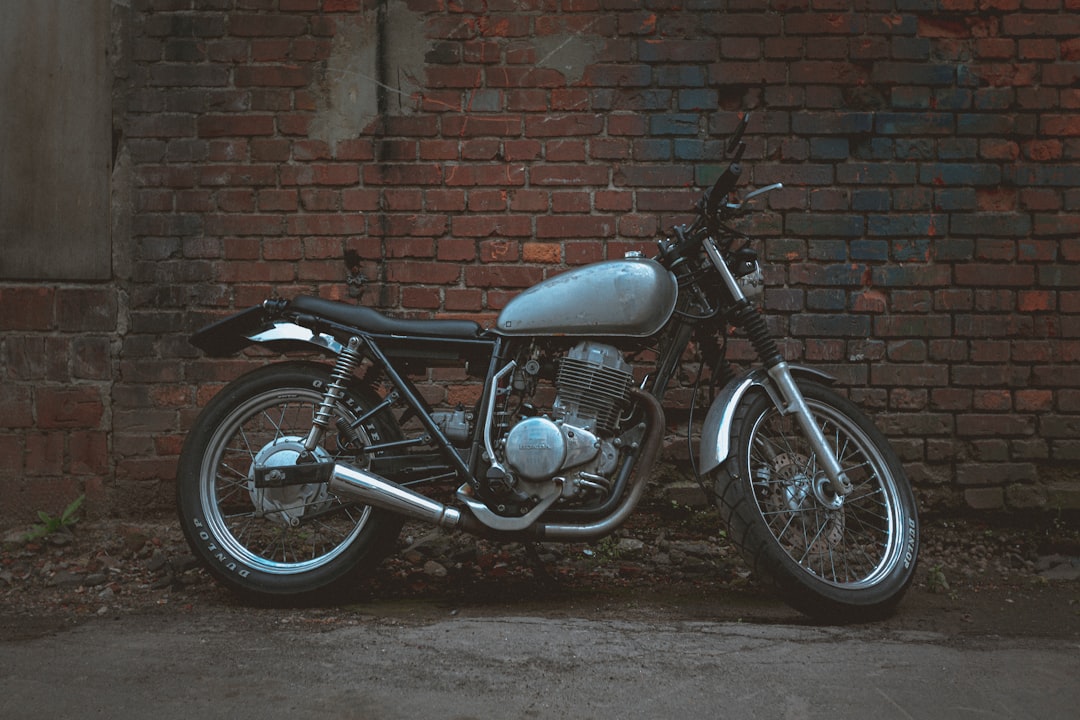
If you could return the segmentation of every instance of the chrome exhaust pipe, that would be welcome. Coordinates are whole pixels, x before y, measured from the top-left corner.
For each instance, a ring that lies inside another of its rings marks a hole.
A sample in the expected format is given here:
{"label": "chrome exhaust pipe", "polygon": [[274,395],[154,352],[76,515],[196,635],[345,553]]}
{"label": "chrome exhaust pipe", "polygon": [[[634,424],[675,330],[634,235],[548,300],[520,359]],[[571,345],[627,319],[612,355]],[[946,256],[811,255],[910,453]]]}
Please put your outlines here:
{"label": "chrome exhaust pipe", "polygon": [[334,466],[328,486],[330,491],[340,496],[438,526],[451,529],[460,528],[463,524],[463,518],[459,511],[376,475],[345,464],[338,463]]}

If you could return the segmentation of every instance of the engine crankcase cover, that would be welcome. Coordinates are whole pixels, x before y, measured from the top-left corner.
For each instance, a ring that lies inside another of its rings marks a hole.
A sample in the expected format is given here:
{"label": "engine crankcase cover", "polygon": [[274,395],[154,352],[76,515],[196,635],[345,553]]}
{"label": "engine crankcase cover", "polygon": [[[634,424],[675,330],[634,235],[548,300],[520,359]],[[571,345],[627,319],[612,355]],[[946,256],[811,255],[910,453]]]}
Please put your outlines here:
{"label": "engine crankcase cover", "polygon": [[596,456],[600,443],[596,436],[584,429],[558,424],[546,418],[534,417],[521,421],[512,428],[506,439],[506,458],[511,467],[523,477],[530,480],[547,480],[564,468],[581,464]]}
{"label": "engine crankcase cover", "polygon": [[655,261],[644,259],[622,259],[595,263],[563,273],[525,290],[506,305],[497,320],[496,331],[505,335],[566,335],[571,336],[604,335],[646,337],[661,329],[673,313],[677,298],[677,282],[674,276]]}

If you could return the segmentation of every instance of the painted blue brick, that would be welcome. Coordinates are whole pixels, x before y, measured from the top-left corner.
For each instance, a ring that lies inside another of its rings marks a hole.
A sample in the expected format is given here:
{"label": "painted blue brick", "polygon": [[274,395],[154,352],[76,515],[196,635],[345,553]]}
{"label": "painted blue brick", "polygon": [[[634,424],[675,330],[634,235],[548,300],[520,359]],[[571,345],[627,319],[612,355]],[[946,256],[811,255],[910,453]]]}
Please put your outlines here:
{"label": "painted blue brick", "polygon": [[808,309],[841,311],[847,308],[847,292],[842,289],[812,289],[806,293],[806,305]]}
{"label": "painted blue brick", "polygon": [[1075,187],[1080,186],[1080,166],[1074,165],[1062,165],[1042,164],[1037,166],[1033,165],[1020,165],[1010,164],[1006,169],[1006,179],[1017,185],[1024,186],[1054,186]]}
{"label": "painted blue brick", "polygon": [[917,173],[916,165],[909,163],[887,163],[850,163],[839,165],[837,169],[837,181],[843,184],[860,184],[883,185],[893,184],[908,185],[914,184]]}
{"label": "painted blue brick", "polygon": [[1025,213],[961,213],[953,216],[950,225],[950,231],[956,236],[1023,237],[1031,232],[1031,217]]}
{"label": "painted blue brick", "polygon": [[897,0],[897,10],[904,12],[921,12],[919,11],[932,12],[938,10],[937,4],[939,0]]}
{"label": "painted blue brick", "polygon": [[930,108],[930,89],[926,87],[919,87],[906,86],[893,88],[891,92],[891,105],[893,108],[906,110],[925,110]]}
{"label": "painted blue brick", "polygon": [[[996,165],[972,163],[934,163],[924,165],[920,168],[919,177],[919,183],[927,185],[962,186],[987,186],[1000,184],[1002,180],[1001,168]],[[1077,175],[1080,176],[1080,168],[1077,168]]]}
{"label": "painted blue brick", "polygon": [[921,237],[929,234],[932,223],[932,218],[926,215],[873,215],[868,218],[868,234],[874,236],[910,236]]}
{"label": "painted blue brick", "polygon": [[929,160],[935,158],[935,144],[932,140],[907,138],[901,138],[896,141],[896,150],[895,155],[897,159],[904,160]]}
{"label": "painted blue brick", "polygon": [[650,134],[655,135],[682,135],[696,136],[699,132],[699,118],[698,114],[682,113],[673,113],[671,114],[656,115],[650,118]]}
{"label": "painted blue brick", "polygon": [[882,240],[857,239],[851,242],[849,248],[851,260],[876,261],[885,261],[889,259],[889,242]]}
{"label": "painted blue brick", "polygon": [[704,87],[707,79],[706,68],[698,66],[677,65],[675,66],[663,66],[655,69],[655,75],[657,84],[663,87],[696,88]]}
{"label": "painted blue brick", "polygon": [[995,87],[993,88],[981,88],[974,93],[974,108],[977,110],[1005,110],[1011,108],[1015,101],[1015,90],[1012,88],[1003,88]]}
{"label": "painted blue brick", "polygon": [[973,188],[962,187],[960,188],[944,188],[935,191],[934,200],[935,206],[943,211],[975,210],[978,204],[977,193]]}
{"label": "painted blue brick", "polygon": [[953,65],[937,65],[918,62],[880,62],[875,64],[871,74],[871,80],[875,83],[917,86],[954,86],[956,73]]}
{"label": "painted blue brick", "polygon": [[947,285],[952,271],[947,265],[931,265],[912,263],[903,265],[897,264],[889,264],[873,267],[872,272],[872,281],[874,285],[886,287],[939,287]]}
{"label": "painted blue brick", "polygon": [[947,138],[941,140],[938,144],[937,158],[941,160],[975,160],[978,156],[978,140],[974,138]]}
{"label": "painted blue brick", "polygon": [[894,158],[895,141],[889,138],[872,137],[874,138],[863,139],[855,143],[852,154],[853,157],[862,160],[886,160]]}
{"label": "painted blue brick", "polygon": [[888,135],[934,135],[951,134],[954,130],[953,115],[945,113],[923,113],[883,112],[876,115],[874,124],[876,132]]}
{"label": "painted blue brick", "polygon": [[644,161],[670,160],[672,156],[672,148],[670,140],[662,139],[640,139],[633,142],[633,156],[635,160]]}
{"label": "painted blue brick", "polygon": [[786,216],[785,221],[786,230],[795,234],[810,237],[858,237],[863,234],[865,222],[861,216],[853,215],[833,215],[832,214],[790,214]]}
{"label": "painted blue brick", "polygon": [[931,245],[932,257],[939,261],[945,262],[954,261],[968,261],[974,259],[974,239],[963,238],[939,237],[934,238]]}
{"label": "painted blue brick", "polygon": [[892,241],[892,256],[895,261],[900,262],[927,262],[933,255],[933,241],[929,238],[911,238],[907,239]]}
{"label": "painted blue brick", "polygon": [[957,66],[957,79],[956,86],[963,88],[977,88],[982,84],[982,80],[978,74],[971,68],[967,65],[962,64]]}
{"label": "painted blue brick", "polygon": [[864,338],[870,336],[872,329],[871,317],[866,315],[838,314],[834,315],[811,314],[807,313],[793,316],[791,323],[791,335],[799,337],[857,337]]}
{"label": "painted blue brick", "polygon": [[713,111],[718,105],[718,96],[717,91],[709,89],[688,89],[678,91],[678,110],[706,110]]}
{"label": "painted blue brick", "polygon": [[874,114],[866,112],[830,112],[812,113],[796,113],[792,117],[792,129],[795,134],[804,135],[839,135],[868,134],[873,130],[874,120]]}
{"label": "painted blue brick", "polygon": [[978,113],[961,114],[957,116],[957,133],[967,135],[990,135],[999,136],[1012,133],[1015,129],[1014,118],[1008,114],[996,112]]}
{"label": "painted blue brick", "polygon": [[846,240],[824,239],[812,239],[807,244],[808,257],[812,260],[841,262],[846,260],[848,256],[847,253],[848,244]]}
{"label": "painted blue brick", "polygon": [[852,192],[852,209],[857,211],[872,212],[885,212],[889,210],[891,206],[891,194],[887,189],[871,188],[869,189],[857,189]]}
{"label": "painted blue brick", "polygon": [[716,160],[722,157],[723,151],[723,143],[719,141],[707,141],[695,139],[678,138],[673,141],[675,159],[699,161],[704,160]]}
{"label": "painted blue brick", "polygon": [[812,138],[810,141],[810,157],[815,160],[846,159],[850,156],[850,150],[848,138],[828,137],[825,138]]}
{"label": "painted blue brick", "polygon": [[633,106],[633,109],[640,110],[670,110],[673,97],[673,91],[664,89],[647,89],[635,93],[634,97],[636,101]]}
{"label": "painted blue brick", "polygon": [[941,111],[958,110],[965,110],[971,107],[973,100],[973,93],[971,90],[956,88],[947,88],[935,90],[934,97],[936,108]]}
{"label": "painted blue brick", "polygon": [[891,41],[891,45],[892,57],[897,60],[917,60],[924,61],[930,59],[931,45],[929,40],[925,38],[907,37],[894,37]]}
{"label": "painted blue brick", "polygon": [[886,235],[923,236],[930,232],[930,218],[925,215],[872,215],[867,219],[866,228],[869,235]]}

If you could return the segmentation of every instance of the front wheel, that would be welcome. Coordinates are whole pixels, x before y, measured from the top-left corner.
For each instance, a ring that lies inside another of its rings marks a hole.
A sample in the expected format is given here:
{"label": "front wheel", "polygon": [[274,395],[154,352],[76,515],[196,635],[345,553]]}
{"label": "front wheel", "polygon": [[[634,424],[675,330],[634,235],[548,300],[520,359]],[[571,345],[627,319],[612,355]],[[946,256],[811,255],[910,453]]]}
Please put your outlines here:
{"label": "front wheel", "polygon": [[[291,466],[301,461],[317,409],[330,381],[328,369],[311,363],[286,363],[259,368],[230,383],[207,404],[187,437],[178,463],[177,482],[178,509],[184,533],[194,552],[217,579],[235,591],[257,599],[297,598],[341,586],[359,571],[370,568],[392,549],[402,521],[396,515],[335,497],[325,483],[313,482],[275,487],[257,487],[255,468]],[[335,407],[329,428],[312,454],[316,462],[345,461],[363,467],[362,446],[401,439],[399,427],[381,415],[356,423],[378,400],[351,387]]]}
{"label": "front wheel", "polygon": [[781,414],[765,391],[751,391],[741,400],[733,419],[730,457],[712,473],[719,508],[732,537],[757,575],[774,585],[780,597],[795,608],[815,618],[834,623],[875,620],[891,614],[913,579],[919,544],[919,531],[915,498],[904,470],[886,438],[854,404],[822,384],[801,380],[797,382],[814,417],[854,488],[846,497],[833,496],[814,453],[793,416]]}

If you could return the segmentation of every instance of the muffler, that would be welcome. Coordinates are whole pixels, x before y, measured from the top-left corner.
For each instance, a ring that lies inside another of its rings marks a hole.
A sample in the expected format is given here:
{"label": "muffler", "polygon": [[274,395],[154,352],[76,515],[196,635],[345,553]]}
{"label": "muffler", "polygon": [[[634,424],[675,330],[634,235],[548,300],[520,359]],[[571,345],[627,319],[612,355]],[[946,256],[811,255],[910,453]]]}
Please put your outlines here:
{"label": "muffler", "polygon": [[333,468],[328,486],[329,490],[337,495],[406,516],[412,519],[451,529],[463,527],[463,518],[459,511],[376,475],[345,464],[337,463]]}

